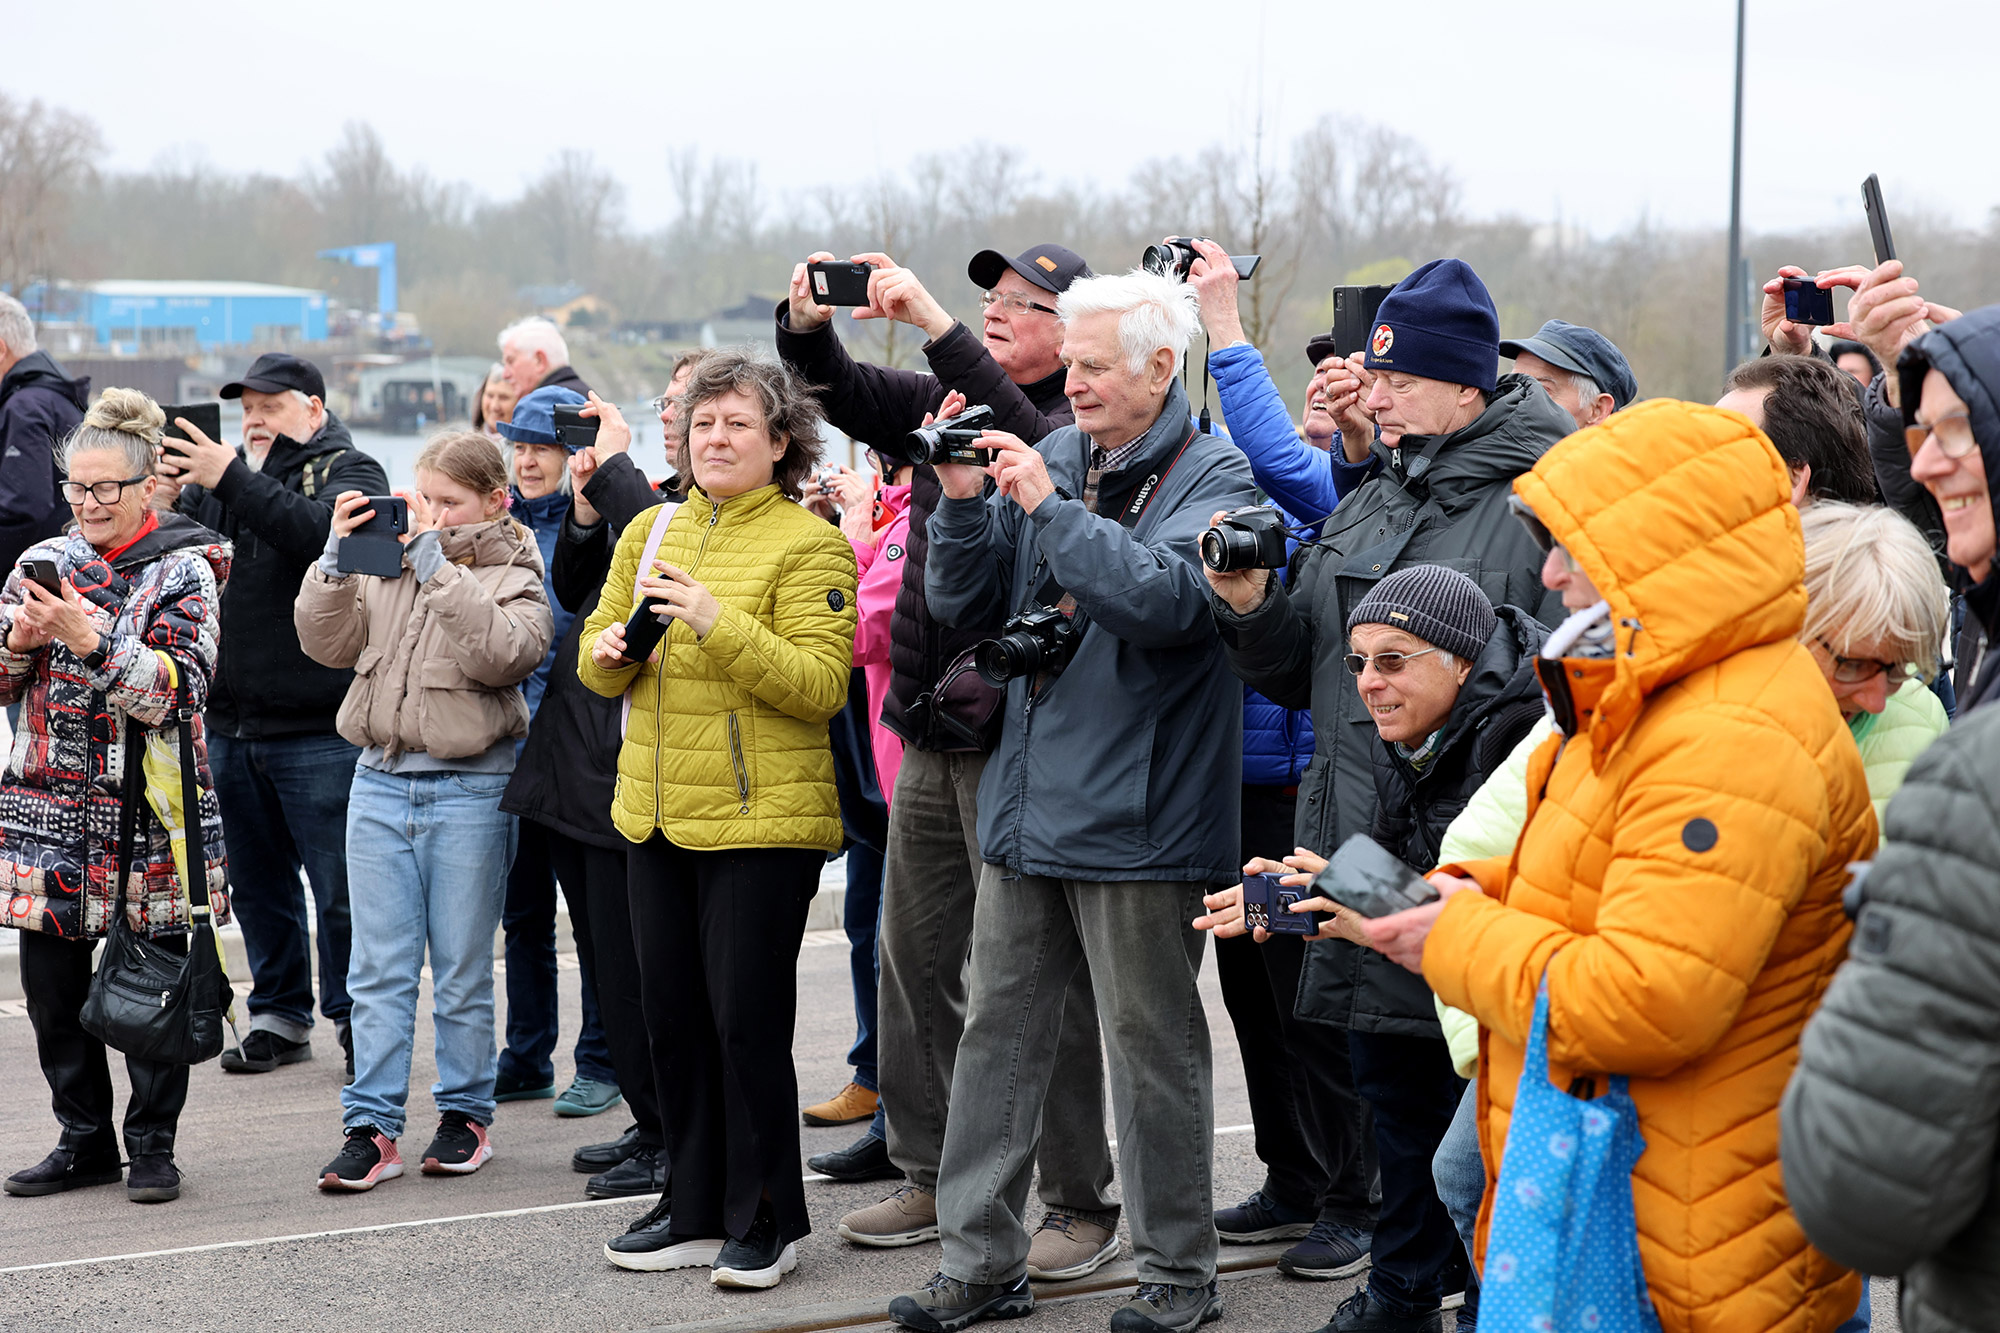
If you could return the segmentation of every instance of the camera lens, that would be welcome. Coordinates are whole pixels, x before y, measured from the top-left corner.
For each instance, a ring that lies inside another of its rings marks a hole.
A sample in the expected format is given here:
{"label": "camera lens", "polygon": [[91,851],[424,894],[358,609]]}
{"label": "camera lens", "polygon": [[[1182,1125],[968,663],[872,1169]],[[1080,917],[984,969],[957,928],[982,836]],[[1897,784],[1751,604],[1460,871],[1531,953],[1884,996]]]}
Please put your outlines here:
{"label": "camera lens", "polygon": [[1200,552],[1205,565],[1217,572],[1227,572],[1256,567],[1259,543],[1255,535],[1237,526],[1228,523],[1205,530],[1200,539]]}
{"label": "camera lens", "polygon": [[997,687],[1017,677],[1031,673],[1039,667],[1042,659],[1042,644],[1034,635],[1017,631],[979,644],[975,651],[975,669],[986,682]]}

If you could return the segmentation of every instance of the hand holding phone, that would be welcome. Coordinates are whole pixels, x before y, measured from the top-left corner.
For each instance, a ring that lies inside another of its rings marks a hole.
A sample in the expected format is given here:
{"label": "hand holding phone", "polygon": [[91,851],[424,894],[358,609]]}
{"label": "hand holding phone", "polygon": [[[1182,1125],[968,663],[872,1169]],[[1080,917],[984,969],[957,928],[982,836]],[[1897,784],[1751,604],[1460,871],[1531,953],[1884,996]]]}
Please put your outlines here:
{"label": "hand holding phone", "polygon": [[869,280],[876,268],[872,264],[828,259],[806,264],[806,278],[809,296],[814,303],[824,306],[870,306]]}
{"label": "hand holding phone", "polygon": [[368,497],[359,492],[345,492],[336,503],[332,529],[339,538],[335,566],[342,573],[362,573],[385,578],[400,578],[402,570],[402,542],[410,531],[409,503],[398,496]]}
{"label": "hand holding phone", "polygon": [[62,581],[58,566],[54,560],[39,558],[28,558],[21,562],[22,575],[25,581],[33,583],[59,601],[62,597]]}

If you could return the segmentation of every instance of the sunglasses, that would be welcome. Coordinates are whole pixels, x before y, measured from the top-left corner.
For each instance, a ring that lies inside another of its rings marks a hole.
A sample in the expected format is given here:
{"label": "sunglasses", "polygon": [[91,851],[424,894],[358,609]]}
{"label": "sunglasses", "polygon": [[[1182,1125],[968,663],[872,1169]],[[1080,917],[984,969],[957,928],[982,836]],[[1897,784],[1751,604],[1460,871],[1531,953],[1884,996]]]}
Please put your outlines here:
{"label": "sunglasses", "polygon": [[1370,655],[1349,652],[1343,659],[1347,670],[1356,677],[1360,677],[1371,663],[1380,676],[1393,676],[1400,673],[1409,661],[1437,652],[1437,648],[1433,647],[1414,653],[1388,652]]}

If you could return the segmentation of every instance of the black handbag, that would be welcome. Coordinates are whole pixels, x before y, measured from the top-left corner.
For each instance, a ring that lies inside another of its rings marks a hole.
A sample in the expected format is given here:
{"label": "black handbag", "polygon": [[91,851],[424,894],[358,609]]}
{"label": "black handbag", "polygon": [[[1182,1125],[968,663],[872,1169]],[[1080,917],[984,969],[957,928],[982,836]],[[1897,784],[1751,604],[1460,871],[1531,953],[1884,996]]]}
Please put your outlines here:
{"label": "black handbag", "polygon": [[905,712],[921,739],[921,748],[941,753],[989,752],[997,745],[1006,691],[988,684],[975,670],[976,647],[965,651],[948,667],[934,687],[920,694]]}
{"label": "black handbag", "polygon": [[149,816],[143,768],[144,740],[135,722],[128,720],[116,882],[106,944],[80,1014],[82,1028],[109,1046],[131,1057],[164,1064],[195,1065],[217,1057],[223,1048],[224,1016],[234,996],[222,967],[212,923],[190,714],[183,713],[178,724],[183,802],[190,927],[185,955],[139,936],[127,923],[123,899],[130,876],[140,819]]}

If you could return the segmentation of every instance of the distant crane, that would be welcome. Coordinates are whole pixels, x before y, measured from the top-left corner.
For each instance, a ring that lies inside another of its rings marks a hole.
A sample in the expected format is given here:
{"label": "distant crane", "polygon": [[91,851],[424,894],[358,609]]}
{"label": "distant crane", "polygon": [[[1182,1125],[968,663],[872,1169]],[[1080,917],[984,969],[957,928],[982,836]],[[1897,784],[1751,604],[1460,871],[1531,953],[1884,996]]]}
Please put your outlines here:
{"label": "distant crane", "polygon": [[319,258],[347,263],[358,268],[374,268],[378,270],[378,297],[377,326],[379,332],[386,335],[393,332],[398,308],[396,243],[369,244],[318,251]]}

